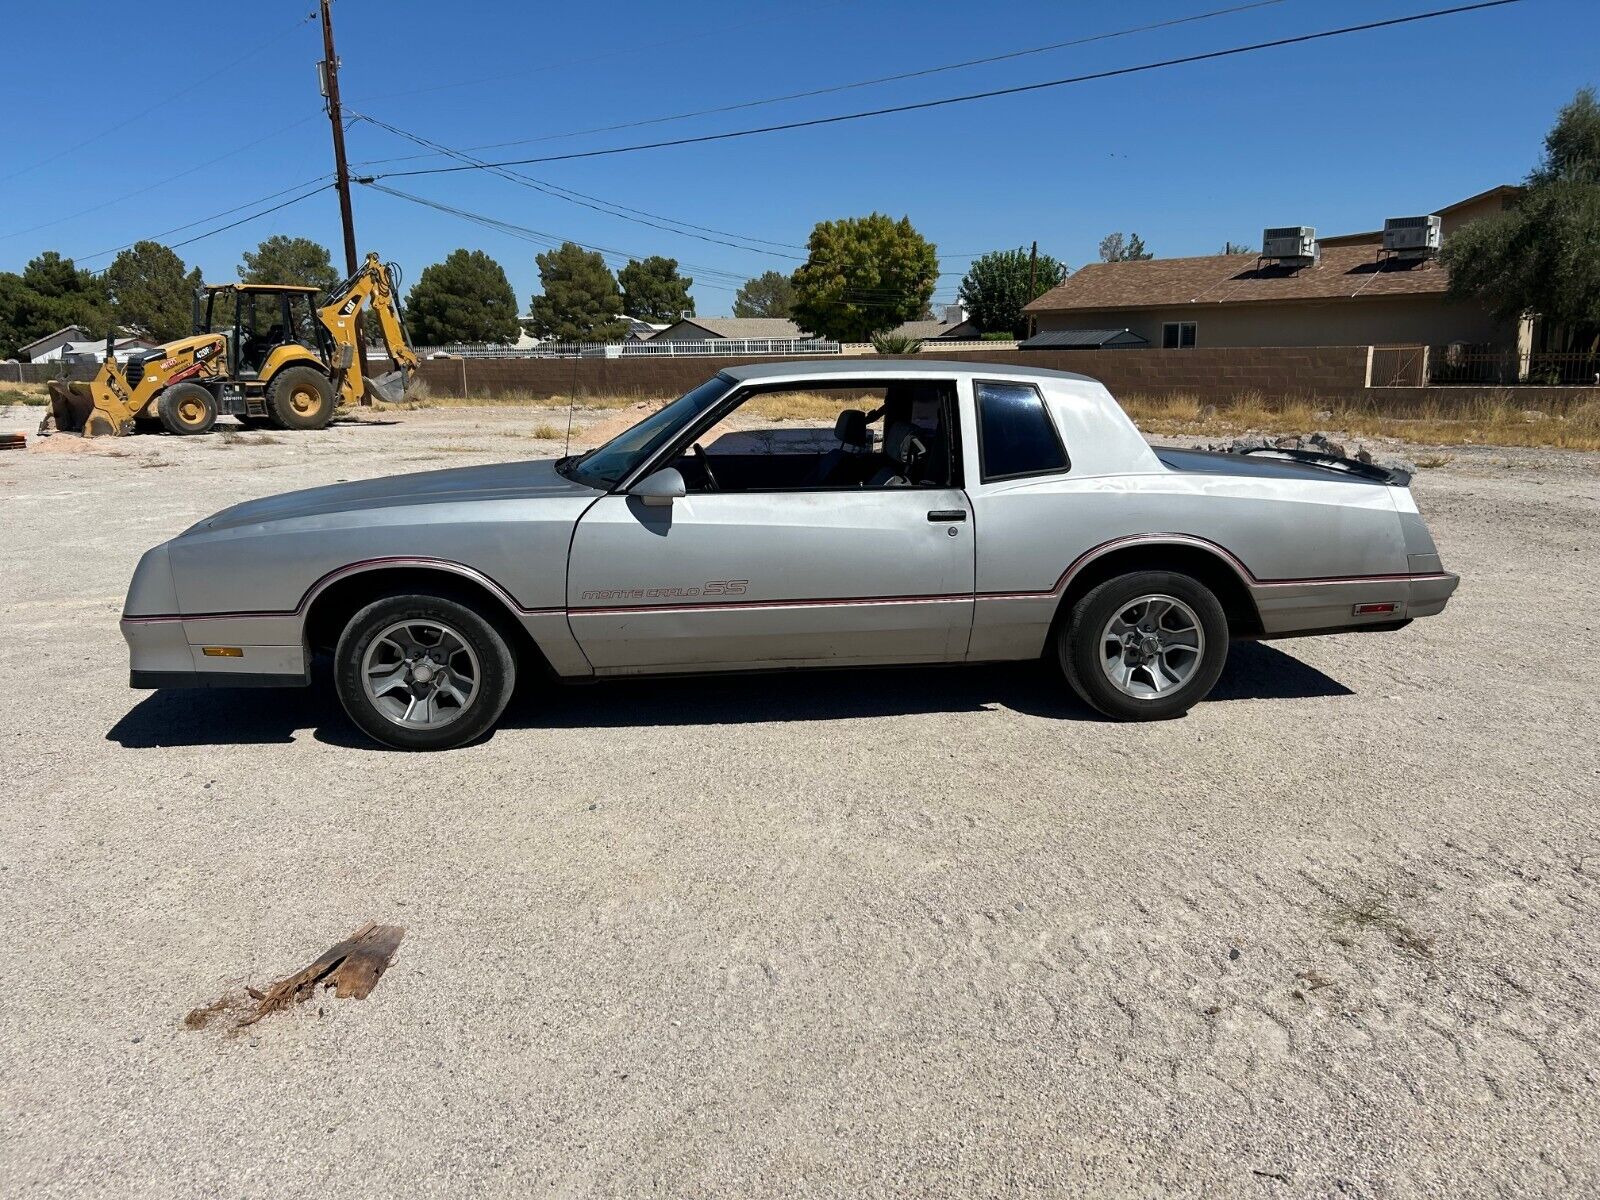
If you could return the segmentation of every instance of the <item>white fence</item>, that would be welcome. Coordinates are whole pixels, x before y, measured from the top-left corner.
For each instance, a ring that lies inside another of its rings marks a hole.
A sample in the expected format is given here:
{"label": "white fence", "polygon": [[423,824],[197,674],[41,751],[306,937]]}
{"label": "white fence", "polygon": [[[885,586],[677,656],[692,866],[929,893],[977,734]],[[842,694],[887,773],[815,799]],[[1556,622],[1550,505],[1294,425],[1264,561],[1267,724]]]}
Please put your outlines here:
{"label": "white fence", "polygon": [[[420,346],[415,349],[423,359],[446,357],[479,359],[618,358],[641,356],[695,357],[770,357],[861,356],[876,353],[872,343],[842,343],[821,339],[742,339],[676,340],[649,339],[612,343],[549,343],[527,348],[473,345]],[[1017,340],[924,340],[918,349],[922,354],[954,351],[1007,353],[1017,350]],[[369,351],[369,357],[383,357],[382,352]]]}
{"label": "white fence", "polygon": [[570,358],[619,358],[641,356],[698,357],[755,357],[840,355],[841,343],[819,339],[723,339],[688,341],[651,339],[611,343],[548,343],[526,348],[458,345],[417,347],[417,353],[424,358],[454,357],[484,359]]}

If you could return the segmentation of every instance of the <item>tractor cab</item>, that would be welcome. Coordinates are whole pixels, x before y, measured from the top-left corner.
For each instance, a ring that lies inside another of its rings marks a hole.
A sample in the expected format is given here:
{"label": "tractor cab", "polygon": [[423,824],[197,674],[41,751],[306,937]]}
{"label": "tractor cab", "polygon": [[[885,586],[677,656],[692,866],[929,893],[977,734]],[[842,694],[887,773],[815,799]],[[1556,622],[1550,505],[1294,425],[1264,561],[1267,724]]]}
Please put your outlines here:
{"label": "tractor cab", "polygon": [[206,286],[196,297],[195,333],[221,333],[227,342],[228,376],[239,381],[252,381],[268,373],[269,358],[303,358],[295,351],[275,356],[276,351],[298,346],[324,362],[332,353],[331,339],[317,317],[318,288],[294,285],[229,283]]}

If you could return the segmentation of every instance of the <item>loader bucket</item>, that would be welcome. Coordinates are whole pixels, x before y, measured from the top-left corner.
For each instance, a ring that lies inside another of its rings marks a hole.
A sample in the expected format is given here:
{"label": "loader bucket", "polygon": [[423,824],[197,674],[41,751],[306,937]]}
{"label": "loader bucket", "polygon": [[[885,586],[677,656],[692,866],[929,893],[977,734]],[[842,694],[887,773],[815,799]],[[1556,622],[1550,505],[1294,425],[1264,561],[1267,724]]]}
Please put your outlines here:
{"label": "loader bucket", "polygon": [[52,380],[47,384],[51,402],[51,414],[58,431],[81,433],[84,437],[117,436],[133,432],[133,421],[126,408],[107,390],[102,391],[95,382]]}
{"label": "loader bucket", "polygon": [[364,376],[367,399],[376,399],[384,403],[397,404],[403,400],[408,381],[407,371],[400,369],[381,376]]}

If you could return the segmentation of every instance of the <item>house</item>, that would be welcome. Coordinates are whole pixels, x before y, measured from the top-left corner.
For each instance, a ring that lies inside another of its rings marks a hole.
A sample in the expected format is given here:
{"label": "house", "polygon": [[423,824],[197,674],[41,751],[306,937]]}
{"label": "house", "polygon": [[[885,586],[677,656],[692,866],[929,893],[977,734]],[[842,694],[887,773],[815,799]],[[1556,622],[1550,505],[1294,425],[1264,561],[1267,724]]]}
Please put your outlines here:
{"label": "house", "polygon": [[57,361],[60,357],[59,347],[69,342],[79,342],[91,340],[90,332],[80,325],[70,325],[20,347],[18,353],[21,358],[33,362],[44,362]]}
{"label": "house", "polygon": [[890,331],[891,335],[930,341],[976,340],[981,337],[981,329],[969,318],[964,305],[954,304],[944,307],[939,318],[906,322]]}
{"label": "house", "polygon": [[[1448,297],[1448,272],[1430,251],[1386,252],[1382,230],[1320,238],[1301,246],[1296,254],[1257,257],[1222,255],[1089,264],[1024,307],[1039,333],[1124,330],[1162,348],[1406,344],[1444,345],[1450,342],[1513,348],[1519,340],[1519,323],[1499,320],[1478,304]],[[1467,222],[1503,210],[1519,190],[1504,185],[1435,211],[1444,239]]]}
{"label": "house", "polygon": [[757,340],[794,340],[807,338],[794,321],[783,318],[686,317],[656,333],[651,341]]}
{"label": "house", "polygon": [[[99,363],[105,360],[105,339],[67,341],[47,352],[45,356],[33,358],[33,362]],[[113,346],[113,356],[117,362],[126,364],[131,357],[157,348],[159,344],[143,337],[133,336],[118,339]]]}

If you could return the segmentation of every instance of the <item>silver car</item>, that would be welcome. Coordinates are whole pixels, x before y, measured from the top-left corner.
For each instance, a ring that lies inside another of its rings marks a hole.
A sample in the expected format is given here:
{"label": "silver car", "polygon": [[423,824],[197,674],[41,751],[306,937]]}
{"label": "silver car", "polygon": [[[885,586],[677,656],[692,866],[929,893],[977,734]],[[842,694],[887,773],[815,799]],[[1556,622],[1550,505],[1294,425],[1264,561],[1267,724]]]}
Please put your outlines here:
{"label": "silver car", "polygon": [[1459,581],[1444,569],[1402,473],[1297,451],[1237,455],[1151,448],[1103,386],[1087,376],[1006,365],[897,360],[755,365],[726,370],[593,451],[568,458],[436,471],[304,490],[229,507],[145,554],[132,579],[122,620],[135,688],[308,685],[314,655],[330,656],[335,687],[350,718],[377,741],[412,750],[459,746],[485,734],[502,714],[520,674],[574,680],[637,674],[1049,659],[1086,703],[1114,719],[1160,719],[1185,714],[1219,679],[1231,639],[1393,629],[1442,610]]}

